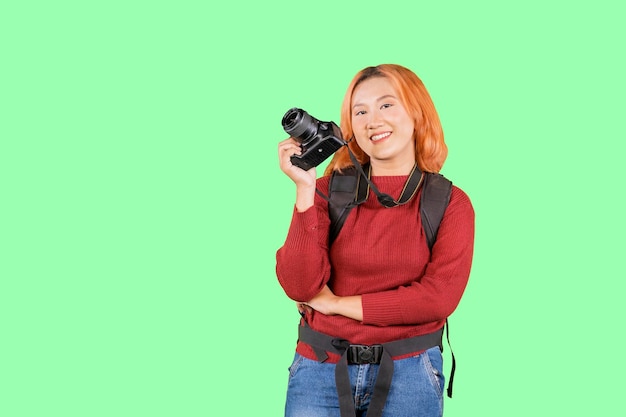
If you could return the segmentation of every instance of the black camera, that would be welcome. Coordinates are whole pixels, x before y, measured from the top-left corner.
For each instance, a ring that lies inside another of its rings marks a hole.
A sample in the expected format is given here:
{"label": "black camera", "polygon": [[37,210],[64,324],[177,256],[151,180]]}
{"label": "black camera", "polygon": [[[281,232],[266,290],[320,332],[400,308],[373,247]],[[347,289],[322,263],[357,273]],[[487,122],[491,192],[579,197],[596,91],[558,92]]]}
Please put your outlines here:
{"label": "black camera", "polygon": [[301,144],[302,152],[300,155],[295,155],[291,156],[291,163],[305,170],[315,167],[321,163],[347,143],[343,140],[340,128],[333,122],[326,122],[320,121],[310,115],[304,110],[297,108],[292,108],[285,113],[282,120],[282,125],[286,133],[295,139]]}

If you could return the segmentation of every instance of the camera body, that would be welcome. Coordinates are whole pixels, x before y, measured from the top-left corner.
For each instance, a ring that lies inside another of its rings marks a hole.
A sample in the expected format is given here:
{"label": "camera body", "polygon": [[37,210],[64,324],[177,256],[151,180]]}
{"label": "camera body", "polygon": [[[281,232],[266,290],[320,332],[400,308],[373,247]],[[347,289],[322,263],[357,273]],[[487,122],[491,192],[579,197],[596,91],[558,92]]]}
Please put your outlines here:
{"label": "camera body", "polygon": [[306,170],[317,166],[347,143],[342,138],[341,129],[333,122],[327,122],[321,121],[311,116],[304,110],[297,108],[292,108],[285,113],[282,120],[282,125],[286,133],[295,139],[301,144],[302,152],[300,155],[295,155],[291,156],[291,160],[292,164]]}

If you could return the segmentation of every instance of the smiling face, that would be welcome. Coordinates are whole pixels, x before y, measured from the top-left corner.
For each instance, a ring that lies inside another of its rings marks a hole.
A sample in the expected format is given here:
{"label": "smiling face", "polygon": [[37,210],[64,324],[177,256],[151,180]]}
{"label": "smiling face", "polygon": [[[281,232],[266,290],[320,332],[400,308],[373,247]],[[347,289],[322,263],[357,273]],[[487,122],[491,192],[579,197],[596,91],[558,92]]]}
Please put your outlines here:
{"label": "smiling face", "polygon": [[362,150],[370,157],[370,161],[374,175],[407,175],[411,170],[415,163],[414,121],[403,105],[398,94],[388,79],[384,77],[374,77],[364,81],[355,88],[352,98],[351,109],[351,120],[355,139]]}

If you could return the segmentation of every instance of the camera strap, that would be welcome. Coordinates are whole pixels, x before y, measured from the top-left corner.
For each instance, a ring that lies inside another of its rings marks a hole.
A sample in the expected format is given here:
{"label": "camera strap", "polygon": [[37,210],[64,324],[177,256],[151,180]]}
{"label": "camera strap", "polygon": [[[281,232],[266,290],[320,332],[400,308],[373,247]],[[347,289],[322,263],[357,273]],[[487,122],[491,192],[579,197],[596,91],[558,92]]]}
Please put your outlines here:
{"label": "camera strap", "polygon": [[[396,200],[391,196],[381,192],[371,180],[371,165],[369,165],[367,174],[365,171],[349,147],[347,149],[351,160],[360,175],[359,177],[365,179],[367,186],[363,192],[362,187],[358,187],[360,193],[352,204],[357,205],[365,201],[369,194],[370,188],[377,197],[378,202],[385,207],[390,208],[408,203],[415,195],[424,181],[424,173],[419,170],[416,163],[414,166],[407,180],[399,198]],[[332,204],[334,203],[329,199],[330,198],[316,188],[316,193]]]}
{"label": "camera strap", "polygon": [[364,171],[362,166],[348,146],[349,157],[361,175],[366,180],[368,185],[376,195],[380,204],[388,208],[389,208],[405,204],[410,201],[420,187],[423,182],[424,175],[415,164],[406,182],[402,192],[398,200],[395,200],[394,198],[387,194],[380,192],[374,183],[370,180],[371,170],[371,164],[367,174]]}

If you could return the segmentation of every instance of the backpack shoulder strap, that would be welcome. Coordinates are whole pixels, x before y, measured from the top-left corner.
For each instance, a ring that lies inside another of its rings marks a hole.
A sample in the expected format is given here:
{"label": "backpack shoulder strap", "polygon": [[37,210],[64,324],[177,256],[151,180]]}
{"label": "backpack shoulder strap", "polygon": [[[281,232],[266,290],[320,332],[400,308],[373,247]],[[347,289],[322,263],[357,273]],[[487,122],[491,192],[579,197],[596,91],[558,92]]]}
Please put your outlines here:
{"label": "backpack shoulder strap", "polygon": [[328,207],[330,220],[329,245],[331,245],[337,236],[343,225],[351,209],[365,200],[367,195],[367,182],[363,180],[355,167],[350,167],[341,171],[334,171],[331,175],[329,186],[329,202]]}
{"label": "backpack shoulder strap", "polygon": [[420,203],[420,212],[422,221],[422,225],[428,242],[429,249],[432,249],[436,239],[440,223],[450,200],[452,186],[452,182],[447,179],[442,175],[437,173],[426,173],[423,186]]}
{"label": "backpack shoulder strap", "polygon": [[[345,168],[342,172],[334,171],[331,175],[329,186],[329,202],[328,207],[331,224],[329,234],[329,246],[333,243],[346,220],[352,208],[366,200],[369,186],[361,177],[355,167]],[[429,249],[432,249],[437,236],[439,226],[449,202],[453,183],[439,173],[425,173],[420,202],[420,210],[423,228],[425,232]]]}

